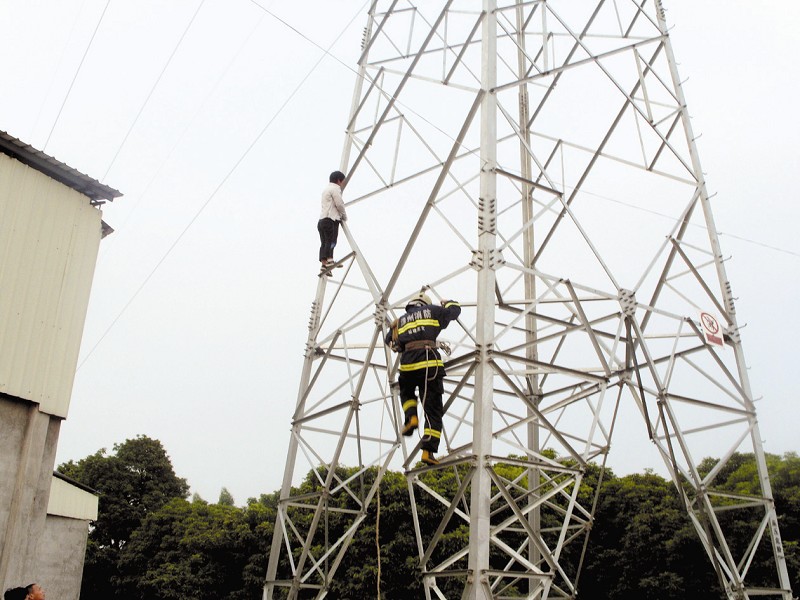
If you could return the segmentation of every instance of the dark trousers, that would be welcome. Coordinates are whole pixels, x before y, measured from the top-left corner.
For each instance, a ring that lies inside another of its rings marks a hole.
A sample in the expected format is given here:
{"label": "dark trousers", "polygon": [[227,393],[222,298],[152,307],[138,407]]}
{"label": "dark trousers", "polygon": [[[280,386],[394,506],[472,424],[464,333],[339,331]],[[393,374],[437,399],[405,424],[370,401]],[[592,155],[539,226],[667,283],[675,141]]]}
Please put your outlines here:
{"label": "dark trousers", "polygon": [[401,401],[403,406],[406,422],[417,413],[417,388],[419,392],[419,396],[425,416],[425,428],[421,448],[436,453],[438,449],[441,435],[443,414],[444,414],[442,399],[443,391],[443,369],[423,369],[413,371],[400,371],[398,379]]}
{"label": "dark trousers", "polygon": [[319,259],[321,262],[333,258],[333,250],[336,245],[338,237],[339,222],[329,218],[319,219],[317,228],[320,236],[320,240],[321,244],[319,254]]}

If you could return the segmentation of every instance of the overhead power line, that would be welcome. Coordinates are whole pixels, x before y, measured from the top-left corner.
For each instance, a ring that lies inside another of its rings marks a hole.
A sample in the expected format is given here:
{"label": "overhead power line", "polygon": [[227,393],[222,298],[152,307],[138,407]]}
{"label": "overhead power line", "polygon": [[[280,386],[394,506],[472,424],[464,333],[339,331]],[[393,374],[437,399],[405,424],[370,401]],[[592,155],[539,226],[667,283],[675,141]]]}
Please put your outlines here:
{"label": "overhead power line", "polygon": [[185,137],[191,126],[203,108],[222,83],[232,67],[237,61],[242,52],[258,29],[264,18],[263,14],[260,19],[253,25],[249,33],[243,40],[235,54],[232,56],[212,87],[185,126],[165,157],[160,161],[160,165],[151,177],[141,193],[138,197],[138,200],[129,211],[124,221],[120,224],[119,228],[123,229],[129,220],[143,198],[146,197],[151,187],[161,173],[166,167],[170,159]]}
{"label": "overhead power line", "polygon": [[[243,153],[236,161],[210,195],[195,213],[191,219],[139,286],[77,367],[76,371],[80,369],[93,354],[96,349],[116,324],[167,258],[177,246],[191,227],[248,155],[264,135],[272,124],[322,62],[329,53],[326,49],[324,53],[303,78],[259,132]],[[354,15],[329,46],[329,48],[336,44],[355,19],[363,11],[366,1]]]}
{"label": "overhead power line", "polygon": [[[358,77],[363,78],[369,85],[373,85],[376,89],[389,97],[394,97],[393,92],[388,91],[384,88],[376,81],[365,78],[363,75],[341,59],[329,52],[332,45],[326,49],[292,25],[259,3],[255,0],[248,0],[255,5],[300,36],[303,39],[315,47],[321,50],[328,56]],[[452,142],[458,141],[439,126],[396,98],[395,97],[394,102],[408,112],[435,129]],[[458,145],[477,157],[474,151],[468,148],[463,144]],[[362,8],[366,5],[366,1]],[[353,19],[348,24],[352,23]]]}
{"label": "overhead power line", "polygon": [[[632,209],[658,216],[673,221],[675,217],[655,210],[636,205],[589,191],[583,189],[583,193],[607,201],[628,207]],[[721,231],[716,232],[720,237],[725,236],[736,239],[743,242],[748,243],[800,258],[800,252],[797,252],[733,234]],[[696,223],[690,223],[690,226],[701,228],[702,226]]]}
{"label": "overhead power line", "polygon": [[768,244],[729,233],[720,231],[718,235],[729,237],[748,243],[793,256],[800,257],[800,252],[791,251],[780,247]]}
{"label": "overhead power line", "polygon": [[106,4],[102,12],[79,64],[57,114],[44,145],[41,151],[46,151],[48,145],[52,135],[58,122],[82,67],[105,15],[110,4],[110,0],[107,0]]}
{"label": "overhead power line", "polygon": [[125,135],[103,176],[101,181],[105,181],[107,176],[115,162],[135,126],[166,71],[181,45],[199,12],[206,0],[201,0],[195,11],[176,44],[167,60],[158,77],[153,85]]}
{"label": "overhead power line", "polygon": [[[361,77],[361,74],[335,55],[330,53],[330,49],[333,44],[326,49],[292,25],[265,7],[255,0],[248,0],[253,4],[282,24],[294,32],[304,40],[315,47],[323,51],[327,55],[350,71]],[[800,257],[800,253],[767,244],[728,233],[718,232],[718,235],[731,237],[741,241],[757,245],[780,252],[795,256]],[[435,124],[430,121],[409,107],[396,99],[397,104],[435,128],[453,141],[455,140]],[[630,206],[637,209],[667,218],[672,218],[659,212],[628,204],[615,199],[605,198],[607,200]],[[381,92],[388,93],[376,82],[370,81],[367,83],[374,84]]]}
{"label": "overhead power line", "polygon": [[[153,276],[180,242],[188,231],[260,140],[289,103],[326,57],[330,57],[360,77],[360,74],[329,51],[337,43],[348,28],[363,10],[369,0],[362,5],[326,49],[321,46],[288,22],[254,0],[248,0],[253,4],[293,31],[303,39],[322,51],[323,55],[316,62],[263,127],[222,179],[210,195],[195,213],[187,224],[109,325],[78,366],[78,370],[85,364]],[[737,239],[796,256],[800,254],[734,235],[720,233]],[[160,79],[205,0],[202,0],[196,11],[160,75]],[[408,107],[403,107],[444,133],[441,129]],[[634,207],[662,216],[666,216],[651,210]],[[625,203],[609,198],[604,198],[614,202]],[[138,118],[144,108],[144,104],[136,118]],[[158,80],[148,96],[148,101]]]}

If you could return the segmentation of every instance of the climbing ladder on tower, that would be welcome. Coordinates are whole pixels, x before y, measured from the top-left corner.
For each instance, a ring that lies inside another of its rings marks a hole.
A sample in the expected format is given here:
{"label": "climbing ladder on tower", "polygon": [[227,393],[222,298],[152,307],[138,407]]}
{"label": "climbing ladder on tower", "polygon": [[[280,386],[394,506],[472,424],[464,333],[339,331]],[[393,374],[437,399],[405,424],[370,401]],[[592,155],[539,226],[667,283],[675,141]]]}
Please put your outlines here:
{"label": "climbing ladder on tower", "polygon": [[[654,446],[676,487],[723,591],[732,600],[756,595],[790,600],[792,596],[729,282],[660,1],[550,0],[374,0],[369,9],[342,163],[351,225],[342,227],[349,248],[329,277],[320,273],[311,318],[263,598],[324,598],[390,467],[405,472],[426,599],[447,598],[455,588],[463,598],[575,598],[597,498],[578,494],[590,466],[605,467],[620,407],[634,407],[644,423],[626,427]],[[396,389],[397,359],[384,344],[385,329],[422,285],[433,299],[457,298],[464,311],[445,333],[454,351],[446,362],[444,429],[438,467],[420,465],[418,439],[399,436],[403,418]],[[737,452],[754,455],[761,493],[742,496],[720,488],[717,478]],[[426,484],[426,473],[450,471],[457,483],[446,497]],[[750,583],[750,566],[765,555],[775,564],[770,583]],[[441,522],[433,529],[422,526],[418,507],[429,500],[442,505]],[[467,525],[469,542],[457,548],[441,543],[447,530]],[[698,464],[704,456],[720,457],[709,471]],[[756,523],[747,532],[730,526],[736,520]]]}

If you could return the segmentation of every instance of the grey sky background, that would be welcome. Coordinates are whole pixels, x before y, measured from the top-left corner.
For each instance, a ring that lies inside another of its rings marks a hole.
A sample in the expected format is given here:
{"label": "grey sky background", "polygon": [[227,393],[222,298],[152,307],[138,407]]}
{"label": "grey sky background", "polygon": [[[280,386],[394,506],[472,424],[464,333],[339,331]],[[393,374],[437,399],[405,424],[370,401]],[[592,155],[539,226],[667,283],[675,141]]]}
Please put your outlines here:
{"label": "grey sky background", "polygon": [[[317,270],[319,194],[330,171],[339,166],[367,3],[362,0],[253,1],[247,0],[0,0],[0,128],[125,194],[104,208],[104,220],[117,230],[101,244],[68,421],[62,427],[57,462],[81,458],[141,433],[162,440],[179,474],[204,498],[214,502],[224,485],[238,502],[280,488]],[[800,261],[798,184],[800,124],[796,114],[799,71],[793,51],[800,23],[800,3],[784,0],[757,5],[743,0],[663,1],[705,172],[734,294],[755,396],[766,452],[780,453],[799,450],[800,399],[796,391],[798,325],[795,306],[800,286]],[[609,463],[618,475],[648,467],[660,472],[660,460],[649,443],[640,417],[622,414]],[[386,223],[360,223],[354,214],[349,225],[357,236]]]}

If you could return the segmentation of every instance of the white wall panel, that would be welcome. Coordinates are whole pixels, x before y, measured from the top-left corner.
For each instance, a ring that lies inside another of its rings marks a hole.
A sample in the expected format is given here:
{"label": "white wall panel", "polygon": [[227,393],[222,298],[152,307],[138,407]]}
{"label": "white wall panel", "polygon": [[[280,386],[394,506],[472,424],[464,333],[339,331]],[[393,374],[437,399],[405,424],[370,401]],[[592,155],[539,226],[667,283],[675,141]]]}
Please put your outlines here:
{"label": "white wall panel", "polygon": [[98,496],[77,487],[61,479],[53,476],[51,484],[47,510],[47,514],[86,520],[96,520],[98,509]]}
{"label": "white wall panel", "polygon": [[99,243],[101,238],[101,212],[90,204],[86,196],[7,156],[0,154],[0,392],[38,402],[43,412],[63,417],[67,415]]}

